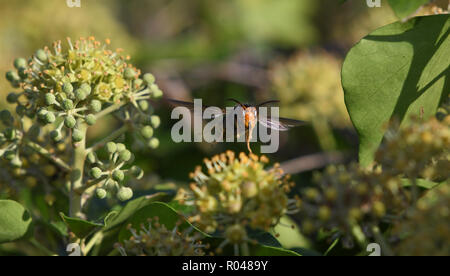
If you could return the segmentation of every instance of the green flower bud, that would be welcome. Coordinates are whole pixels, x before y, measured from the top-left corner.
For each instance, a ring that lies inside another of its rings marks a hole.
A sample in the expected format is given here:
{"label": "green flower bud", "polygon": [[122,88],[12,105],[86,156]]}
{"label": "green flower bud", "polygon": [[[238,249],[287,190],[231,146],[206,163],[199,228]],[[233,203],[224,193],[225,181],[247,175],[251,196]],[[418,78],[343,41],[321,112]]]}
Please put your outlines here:
{"label": "green flower bud", "polygon": [[23,164],[20,158],[18,158],[20,157],[16,155],[10,162],[10,164],[14,167],[18,168],[22,167]]}
{"label": "green flower bud", "polygon": [[148,145],[151,149],[155,149],[159,147],[160,143],[159,139],[158,139],[154,137],[155,138],[151,138],[148,143]]}
{"label": "green flower bud", "polygon": [[131,166],[130,172],[133,177],[139,180],[140,179],[142,178],[144,174],[143,170],[139,167],[137,166],[133,166],[132,168]]}
{"label": "green flower bud", "polygon": [[95,167],[90,170],[90,174],[94,179],[98,179],[101,178],[102,174],[102,170],[100,168],[96,167]]}
{"label": "green flower bud", "polygon": [[0,120],[4,125],[8,126],[13,124],[14,122],[14,118],[8,110],[3,110],[1,111],[0,112]]}
{"label": "green flower bud", "polygon": [[155,77],[150,73],[146,73],[145,75],[144,73],[143,80],[147,83],[145,84],[150,85],[154,84],[155,80]]}
{"label": "green flower bud", "polygon": [[32,108],[28,108],[26,111],[26,116],[31,119],[34,119],[36,117],[36,113],[34,109]]}
{"label": "green flower bud", "polygon": [[14,67],[19,70],[19,69],[24,68],[28,67],[27,66],[27,61],[23,58],[16,58],[14,61]]}
{"label": "green flower bud", "polygon": [[53,112],[49,112],[45,115],[45,119],[44,122],[48,124],[54,123],[56,119],[55,114],[54,116]]}
{"label": "green flower bud", "polygon": [[20,76],[16,73],[18,72],[12,71],[8,71],[6,74],[6,79],[10,82],[16,82],[20,81]]}
{"label": "green flower bud", "polygon": [[92,164],[96,163],[98,159],[95,153],[93,152],[89,152],[87,156],[87,160]]}
{"label": "green flower bud", "polygon": [[126,146],[125,145],[121,143],[117,143],[116,146],[117,144],[117,151],[120,152],[126,150]]}
{"label": "green flower bud", "polygon": [[54,94],[50,93],[46,93],[45,96],[45,101],[46,105],[52,105],[56,103],[56,98]]}
{"label": "green flower bud", "polygon": [[159,90],[159,88],[157,84],[153,84],[149,85],[150,90],[154,93],[155,91]]}
{"label": "green flower bud", "polygon": [[104,199],[106,197],[107,193],[107,191],[105,189],[99,188],[97,189],[96,190],[96,194],[97,198],[102,199]]}
{"label": "green flower bud", "polygon": [[144,100],[140,101],[138,103],[139,108],[143,111],[147,111],[149,107],[149,105],[148,101]]}
{"label": "green flower bud", "polygon": [[153,90],[153,98],[157,99],[162,97],[163,93],[161,89],[160,91],[159,87],[157,90]]}
{"label": "green flower bud", "polygon": [[161,122],[160,117],[156,115],[152,115],[150,121],[151,119],[151,123],[154,128],[158,128],[160,126]]}
{"label": "green flower bud", "polygon": [[79,142],[83,140],[84,138],[84,134],[80,131],[78,129],[74,129],[72,134],[72,138],[73,142]]}
{"label": "green flower bud", "polygon": [[62,103],[62,106],[64,110],[69,111],[67,110],[72,110],[74,106],[73,103],[73,101],[69,99],[64,99]]}
{"label": "green flower bud", "polygon": [[10,141],[14,140],[17,136],[17,130],[13,128],[6,128],[3,133],[6,139]]}
{"label": "green flower bud", "polygon": [[28,75],[27,70],[26,68],[22,68],[18,69],[18,72],[21,79],[26,79]]}
{"label": "green flower bud", "polygon": [[83,83],[82,85],[81,83],[80,89],[84,90],[85,91],[87,95],[91,95],[90,94],[92,90],[91,86],[89,84],[85,83]]}
{"label": "green flower bud", "polygon": [[91,126],[95,124],[96,122],[96,116],[92,114],[88,114],[85,118],[85,122],[89,125]]}
{"label": "green flower bud", "polygon": [[75,97],[78,101],[82,101],[86,99],[87,97],[87,92],[83,89],[80,88],[75,91]]}
{"label": "green flower bud", "polygon": [[64,83],[62,88],[64,93],[68,94],[72,94],[74,89],[71,83],[69,82],[65,82],[67,83]]}
{"label": "green flower bud", "polygon": [[110,180],[108,182],[107,180],[106,187],[109,191],[115,191],[119,189],[119,185],[116,181]]}
{"label": "green flower bud", "polygon": [[130,151],[128,150],[124,150],[119,152],[119,160],[123,162],[128,162],[132,157],[132,155]]}
{"label": "green flower bud", "polygon": [[125,176],[123,171],[119,170],[115,170],[112,175],[112,178],[116,181],[121,182],[123,181]]}
{"label": "green flower bud", "polygon": [[146,126],[141,129],[141,134],[144,138],[149,139],[153,136],[154,132],[153,128],[149,126]]}
{"label": "green flower bud", "polygon": [[16,107],[16,114],[20,116],[21,117],[25,116],[27,112],[27,110],[25,106],[18,104]]}
{"label": "green flower bud", "polygon": [[117,145],[113,142],[108,142],[106,145],[106,149],[109,154],[112,154],[116,152],[117,150]]}
{"label": "green flower bud", "polygon": [[0,146],[1,146],[7,141],[5,135],[4,134],[0,132]]}
{"label": "green flower bud", "polygon": [[28,136],[32,138],[36,138],[40,135],[41,127],[39,125],[35,124],[36,125],[32,125],[29,129],[27,133]]}
{"label": "green flower bud", "polygon": [[16,153],[13,151],[6,151],[3,155],[4,159],[8,161],[12,161],[16,156]]}
{"label": "green flower bud", "polygon": [[133,197],[133,193],[132,189],[131,189],[127,187],[121,187],[118,192],[117,194],[117,198],[121,201],[126,201],[132,198]]}
{"label": "green flower bud", "polygon": [[37,115],[40,120],[45,120],[45,115],[49,112],[46,109],[42,108],[38,111]]}
{"label": "green flower bud", "polygon": [[19,97],[19,95],[13,92],[12,92],[8,94],[7,98],[7,102],[11,104],[13,104],[17,102]]}
{"label": "green flower bud", "polygon": [[62,135],[60,131],[58,130],[54,130],[50,132],[50,137],[54,142],[58,142],[62,140]]}
{"label": "green flower bud", "polygon": [[124,70],[124,78],[128,80],[130,80],[134,79],[136,75],[136,71],[132,68],[129,67]]}
{"label": "green flower bud", "polygon": [[141,79],[135,79],[133,82],[133,86],[136,87],[141,87],[143,83],[143,80]]}
{"label": "green flower bud", "polygon": [[65,116],[64,124],[66,127],[71,129],[75,127],[76,123],[76,119],[71,115],[70,115],[66,117]]}
{"label": "green flower bud", "polygon": [[48,59],[47,53],[44,50],[40,49],[35,52],[35,57],[42,62],[46,62]]}
{"label": "green flower bud", "polygon": [[97,113],[101,111],[102,105],[100,101],[98,100],[92,100],[89,105],[89,108],[92,112]]}

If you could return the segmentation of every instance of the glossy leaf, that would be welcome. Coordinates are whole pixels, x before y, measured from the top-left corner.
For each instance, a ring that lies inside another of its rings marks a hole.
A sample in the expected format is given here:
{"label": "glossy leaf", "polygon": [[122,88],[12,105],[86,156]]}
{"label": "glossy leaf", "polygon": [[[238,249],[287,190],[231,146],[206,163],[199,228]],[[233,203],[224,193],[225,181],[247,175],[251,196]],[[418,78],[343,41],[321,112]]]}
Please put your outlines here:
{"label": "glossy leaf", "polygon": [[70,231],[74,233],[78,238],[84,238],[91,234],[95,229],[103,227],[103,224],[99,224],[77,218],[69,217],[62,213],[60,213],[60,215],[63,220],[66,224]]}
{"label": "glossy leaf", "polygon": [[0,243],[11,242],[23,238],[27,235],[30,230],[32,226],[32,219],[30,215],[26,209],[20,204],[14,201],[10,200],[0,200]]}
{"label": "glossy leaf", "polygon": [[429,0],[388,0],[388,2],[392,9],[398,18],[403,19],[413,14],[423,5],[429,2]]}
{"label": "glossy leaf", "polygon": [[359,156],[361,164],[365,166],[372,162],[374,153],[381,142],[384,135],[386,123],[395,117],[401,120],[403,126],[407,124],[411,115],[421,116],[425,119],[434,115],[442,100],[447,98],[450,88],[450,41],[449,37],[450,19],[448,14],[415,18],[405,23],[397,22],[378,29],[364,38],[355,46],[351,50],[347,56],[342,69],[342,83],[344,88],[346,105],[353,123],[357,130],[360,140]]}

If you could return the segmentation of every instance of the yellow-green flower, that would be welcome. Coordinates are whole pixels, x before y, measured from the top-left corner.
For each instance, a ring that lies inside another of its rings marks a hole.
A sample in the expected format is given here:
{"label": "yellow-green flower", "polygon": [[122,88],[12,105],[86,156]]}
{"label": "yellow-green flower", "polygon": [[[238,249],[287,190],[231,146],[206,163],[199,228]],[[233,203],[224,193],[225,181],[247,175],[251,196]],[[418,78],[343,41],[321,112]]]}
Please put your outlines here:
{"label": "yellow-green flower", "polygon": [[241,153],[238,158],[231,150],[204,161],[207,171],[203,172],[201,167],[197,167],[190,177],[196,181],[190,185],[190,194],[183,190],[185,204],[193,204],[196,208],[196,213],[189,219],[202,229],[211,233],[217,230],[223,233],[228,243],[239,244],[249,241],[246,231],[246,227],[267,231],[276,224],[282,216],[296,209],[296,200],[290,200],[287,195],[292,184],[287,176],[283,176],[283,172],[277,165],[269,169],[265,169],[268,159],[264,156],[248,155]]}
{"label": "yellow-green flower", "polygon": [[123,256],[201,256],[205,255],[205,250],[208,246],[201,243],[201,234],[197,233],[192,234],[192,227],[181,231],[179,229],[180,222],[172,229],[167,229],[165,225],[160,223],[158,216],[152,219],[148,219],[148,223],[146,225],[142,224],[139,230],[133,229],[130,224],[128,228],[132,235],[129,239],[124,241],[123,244],[117,244],[116,247]]}

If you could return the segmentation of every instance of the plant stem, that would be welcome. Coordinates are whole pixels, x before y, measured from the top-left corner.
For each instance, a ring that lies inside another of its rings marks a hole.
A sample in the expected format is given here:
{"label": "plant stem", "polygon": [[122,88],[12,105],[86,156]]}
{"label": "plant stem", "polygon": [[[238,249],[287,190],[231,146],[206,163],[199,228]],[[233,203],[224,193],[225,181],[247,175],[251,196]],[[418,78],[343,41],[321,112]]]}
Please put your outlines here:
{"label": "plant stem", "polygon": [[119,109],[126,104],[128,103],[126,102],[120,102],[122,103],[114,104],[112,105],[103,110],[96,114],[96,119],[100,119],[102,117]]}
{"label": "plant stem", "polygon": [[326,151],[335,150],[337,146],[336,140],[334,136],[333,132],[329,124],[326,119],[317,115],[313,121],[312,119],[312,126],[318,138],[321,148]]}
{"label": "plant stem", "polygon": [[109,142],[114,140],[116,139],[126,132],[129,128],[127,124],[124,124],[124,125],[110,134],[109,135],[86,150],[86,153],[92,152],[102,147]]}
{"label": "plant stem", "polygon": [[31,141],[27,140],[25,141],[25,145],[26,145],[44,157],[48,159],[57,165],[62,169],[66,171],[70,171],[71,169],[69,165],[65,162],[59,158],[48,151],[44,148],[37,144]]}
{"label": "plant stem", "polygon": [[372,229],[376,241],[380,246],[382,248],[382,252],[383,252],[385,256],[394,256],[394,255],[389,245],[386,241],[382,234],[381,234],[380,230],[378,226],[373,226]]}
{"label": "plant stem", "polygon": [[100,244],[103,238],[103,232],[99,231],[101,232],[98,232],[93,236],[85,247],[84,253],[87,254],[88,254],[95,245]]}
{"label": "plant stem", "polygon": [[73,159],[72,164],[71,182],[70,201],[70,208],[69,213],[71,217],[78,217],[82,218],[84,216],[82,212],[82,196],[75,191],[79,189],[83,186],[83,177],[84,169],[86,154],[86,141],[87,125],[83,123],[78,126],[78,130],[83,134],[83,140],[77,143],[74,147]]}
{"label": "plant stem", "polygon": [[30,243],[38,249],[48,256],[57,256],[57,254],[48,249],[44,246],[38,241],[37,241],[34,237],[29,239]]}

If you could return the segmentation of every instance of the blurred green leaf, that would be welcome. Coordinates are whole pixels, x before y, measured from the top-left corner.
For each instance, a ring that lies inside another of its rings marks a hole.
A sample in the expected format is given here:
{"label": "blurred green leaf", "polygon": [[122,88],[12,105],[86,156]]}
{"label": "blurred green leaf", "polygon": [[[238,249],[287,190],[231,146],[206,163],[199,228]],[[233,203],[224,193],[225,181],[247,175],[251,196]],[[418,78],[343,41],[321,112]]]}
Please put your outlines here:
{"label": "blurred green leaf", "polygon": [[62,213],[59,214],[68,227],[70,231],[74,233],[77,237],[81,239],[86,237],[90,234],[97,228],[103,227],[103,225],[88,221],[80,219],[81,218],[75,218],[69,217]]}
{"label": "blurred green leaf", "polygon": [[407,123],[411,115],[418,115],[422,114],[425,119],[434,115],[441,101],[446,98],[450,90],[449,74],[450,70],[450,41],[449,36],[450,18],[448,14],[415,18],[405,23],[397,22],[378,29],[364,38],[348,53],[342,69],[342,82],[345,92],[345,101],[352,121],[358,132],[360,139],[359,159],[362,165],[366,166],[372,162],[374,154],[383,138],[385,124],[394,117],[400,119],[403,125]]}
{"label": "blurred green leaf", "polygon": [[[160,199],[166,195],[163,193],[157,193],[152,195],[144,196],[138,198],[130,201],[113,217],[107,216],[108,220],[108,224],[106,226],[104,230],[107,231],[121,224],[131,217],[132,215],[142,208],[155,201]],[[106,218],[105,221],[106,224]]]}
{"label": "blurred green leaf", "polygon": [[32,225],[32,219],[30,215],[26,209],[20,204],[14,201],[10,200],[0,200],[0,244],[2,243],[11,242],[22,238],[26,236],[30,230]]}
{"label": "blurred green leaf", "polygon": [[[417,186],[426,190],[429,190],[434,188],[442,184],[446,183],[446,181],[445,181],[441,183],[431,181],[424,179],[416,179],[416,184]],[[409,179],[402,179],[402,183],[404,187],[408,187],[412,186],[412,181]]]}
{"label": "blurred green leaf", "polygon": [[388,0],[388,2],[394,12],[398,18],[403,19],[411,15],[415,12],[423,5],[429,2],[429,0]]}

